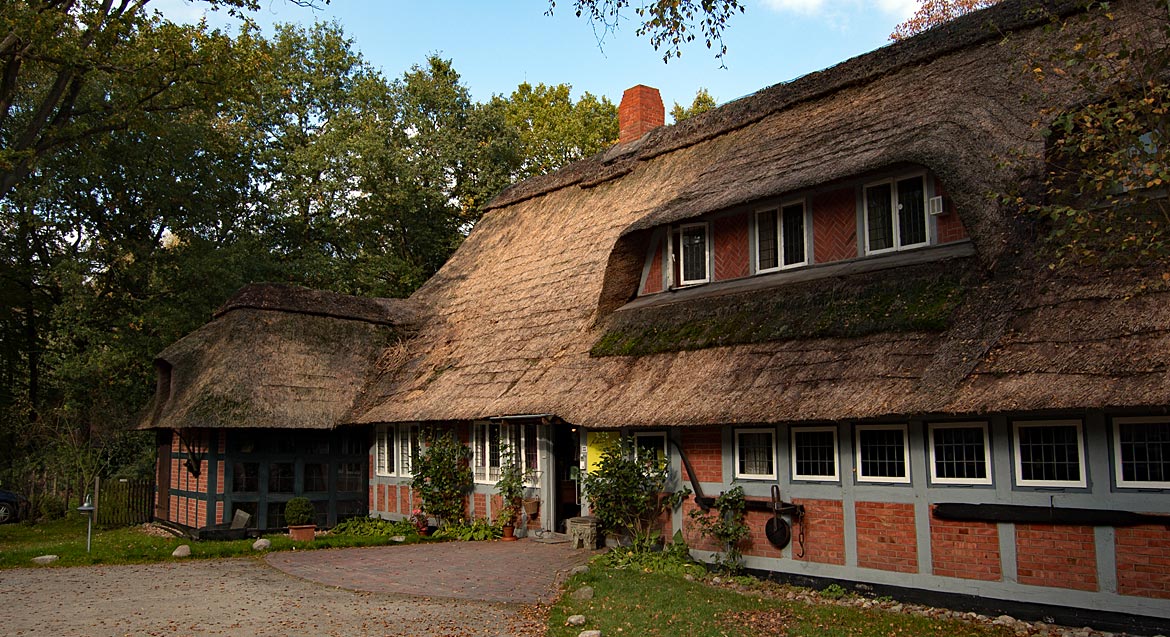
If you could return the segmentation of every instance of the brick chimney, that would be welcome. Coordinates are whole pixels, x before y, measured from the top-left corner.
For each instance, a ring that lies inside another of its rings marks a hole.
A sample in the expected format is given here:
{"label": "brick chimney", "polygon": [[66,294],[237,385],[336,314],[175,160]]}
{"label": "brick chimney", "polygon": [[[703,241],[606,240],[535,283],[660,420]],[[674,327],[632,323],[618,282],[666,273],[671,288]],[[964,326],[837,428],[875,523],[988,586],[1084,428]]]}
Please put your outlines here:
{"label": "brick chimney", "polygon": [[639,139],[648,132],[664,124],[665,120],[665,108],[658,89],[642,85],[637,85],[625,91],[618,109],[619,121],[619,143],[625,143]]}

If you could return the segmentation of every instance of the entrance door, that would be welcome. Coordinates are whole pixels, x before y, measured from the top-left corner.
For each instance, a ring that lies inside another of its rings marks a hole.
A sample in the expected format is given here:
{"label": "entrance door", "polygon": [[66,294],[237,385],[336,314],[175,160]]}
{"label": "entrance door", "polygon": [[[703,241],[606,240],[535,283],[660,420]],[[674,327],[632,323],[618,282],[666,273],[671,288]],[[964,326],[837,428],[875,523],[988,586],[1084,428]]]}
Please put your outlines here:
{"label": "entrance door", "polygon": [[565,531],[565,519],[579,516],[581,512],[579,472],[580,462],[580,428],[574,425],[562,424],[552,426],[553,435],[554,475],[554,493],[552,498],[554,505],[554,530],[560,532]]}

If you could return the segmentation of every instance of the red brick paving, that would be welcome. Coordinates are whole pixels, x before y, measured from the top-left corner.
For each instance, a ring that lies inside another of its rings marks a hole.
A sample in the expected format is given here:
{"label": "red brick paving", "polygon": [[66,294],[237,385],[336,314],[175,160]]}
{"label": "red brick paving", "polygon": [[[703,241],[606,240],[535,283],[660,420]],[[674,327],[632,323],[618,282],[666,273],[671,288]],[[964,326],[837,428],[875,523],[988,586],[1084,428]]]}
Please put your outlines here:
{"label": "red brick paving", "polygon": [[410,545],[271,553],[265,558],[270,565],[288,574],[318,583],[356,591],[526,604],[552,601],[556,596],[559,585],[574,566],[585,563],[595,552],[571,549],[567,543],[549,544],[524,539],[514,542],[441,542]]}

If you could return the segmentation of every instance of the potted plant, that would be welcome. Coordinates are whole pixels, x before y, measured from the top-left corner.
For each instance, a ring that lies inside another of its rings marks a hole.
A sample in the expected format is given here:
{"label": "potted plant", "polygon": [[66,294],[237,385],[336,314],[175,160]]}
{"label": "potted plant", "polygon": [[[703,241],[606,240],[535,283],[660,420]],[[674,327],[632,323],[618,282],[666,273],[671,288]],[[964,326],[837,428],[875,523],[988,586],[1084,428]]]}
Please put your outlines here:
{"label": "potted plant", "polygon": [[514,535],[516,517],[521,509],[524,492],[524,484],[529,475],[522,467],[513,446],[505,445],[501,451],[501,463],[499,473],[499,478],[495,486],[502,503],[502,507],[497,517],[497,523],[501,525],[503,530],[503,541],[512,541],[516,539]]}
{"label": "potted plant", "polygon": [[298,496],[291,499],[286,503],[284,513],[291,539],[295,541],[313,541],[316,528],[315,521],[316,511],[312,504],[307,498]]}
{"label": "potted plant", "polygon": [[414,526],[418,535],[424,537],[429,535],[429,522],[427,516],[419,509],[415,509],[408,519]]}

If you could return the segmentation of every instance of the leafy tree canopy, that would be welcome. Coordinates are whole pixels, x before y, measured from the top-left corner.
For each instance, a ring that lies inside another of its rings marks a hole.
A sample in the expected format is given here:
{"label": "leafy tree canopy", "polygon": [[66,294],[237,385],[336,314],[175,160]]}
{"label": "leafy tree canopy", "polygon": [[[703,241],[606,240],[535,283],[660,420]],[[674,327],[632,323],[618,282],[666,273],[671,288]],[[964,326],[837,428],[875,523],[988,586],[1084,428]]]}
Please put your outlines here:
{"label": "leafy tree canopy", "polygon": [[[651,0],[633,4],[628,0],[573,0],[572,7],[577,17],[587,17],[601,42],[608,33],[613,32],[632,9],[640,23],[636,32],[639,37],[648,35],[655,50],[662,51],[664,63],[681,56],[683,46],[697,39],[715,52],[716,58],[722,60],[727,51],[722,35],[732,17],[745,11],[742,0]],[[548,15],[552,14],[556,7],[556,0],[549,0]]]}
{"label": "leafy tree canopy", "polygon": [[689,107],[684,107],[675,101],[671,111],[671,116],[676,124],[686,119],[706,112],[716,107],[716,101],[705,88],[699,88],[692,103]]}
{"label": "leafy tree canopy", "polygon": [[890,36],[890,40],[901,40],[954,19],[965,14],[997,4],[1001,0],[920,0],[920,5],[913,16],[905,22],[898,25]]}

